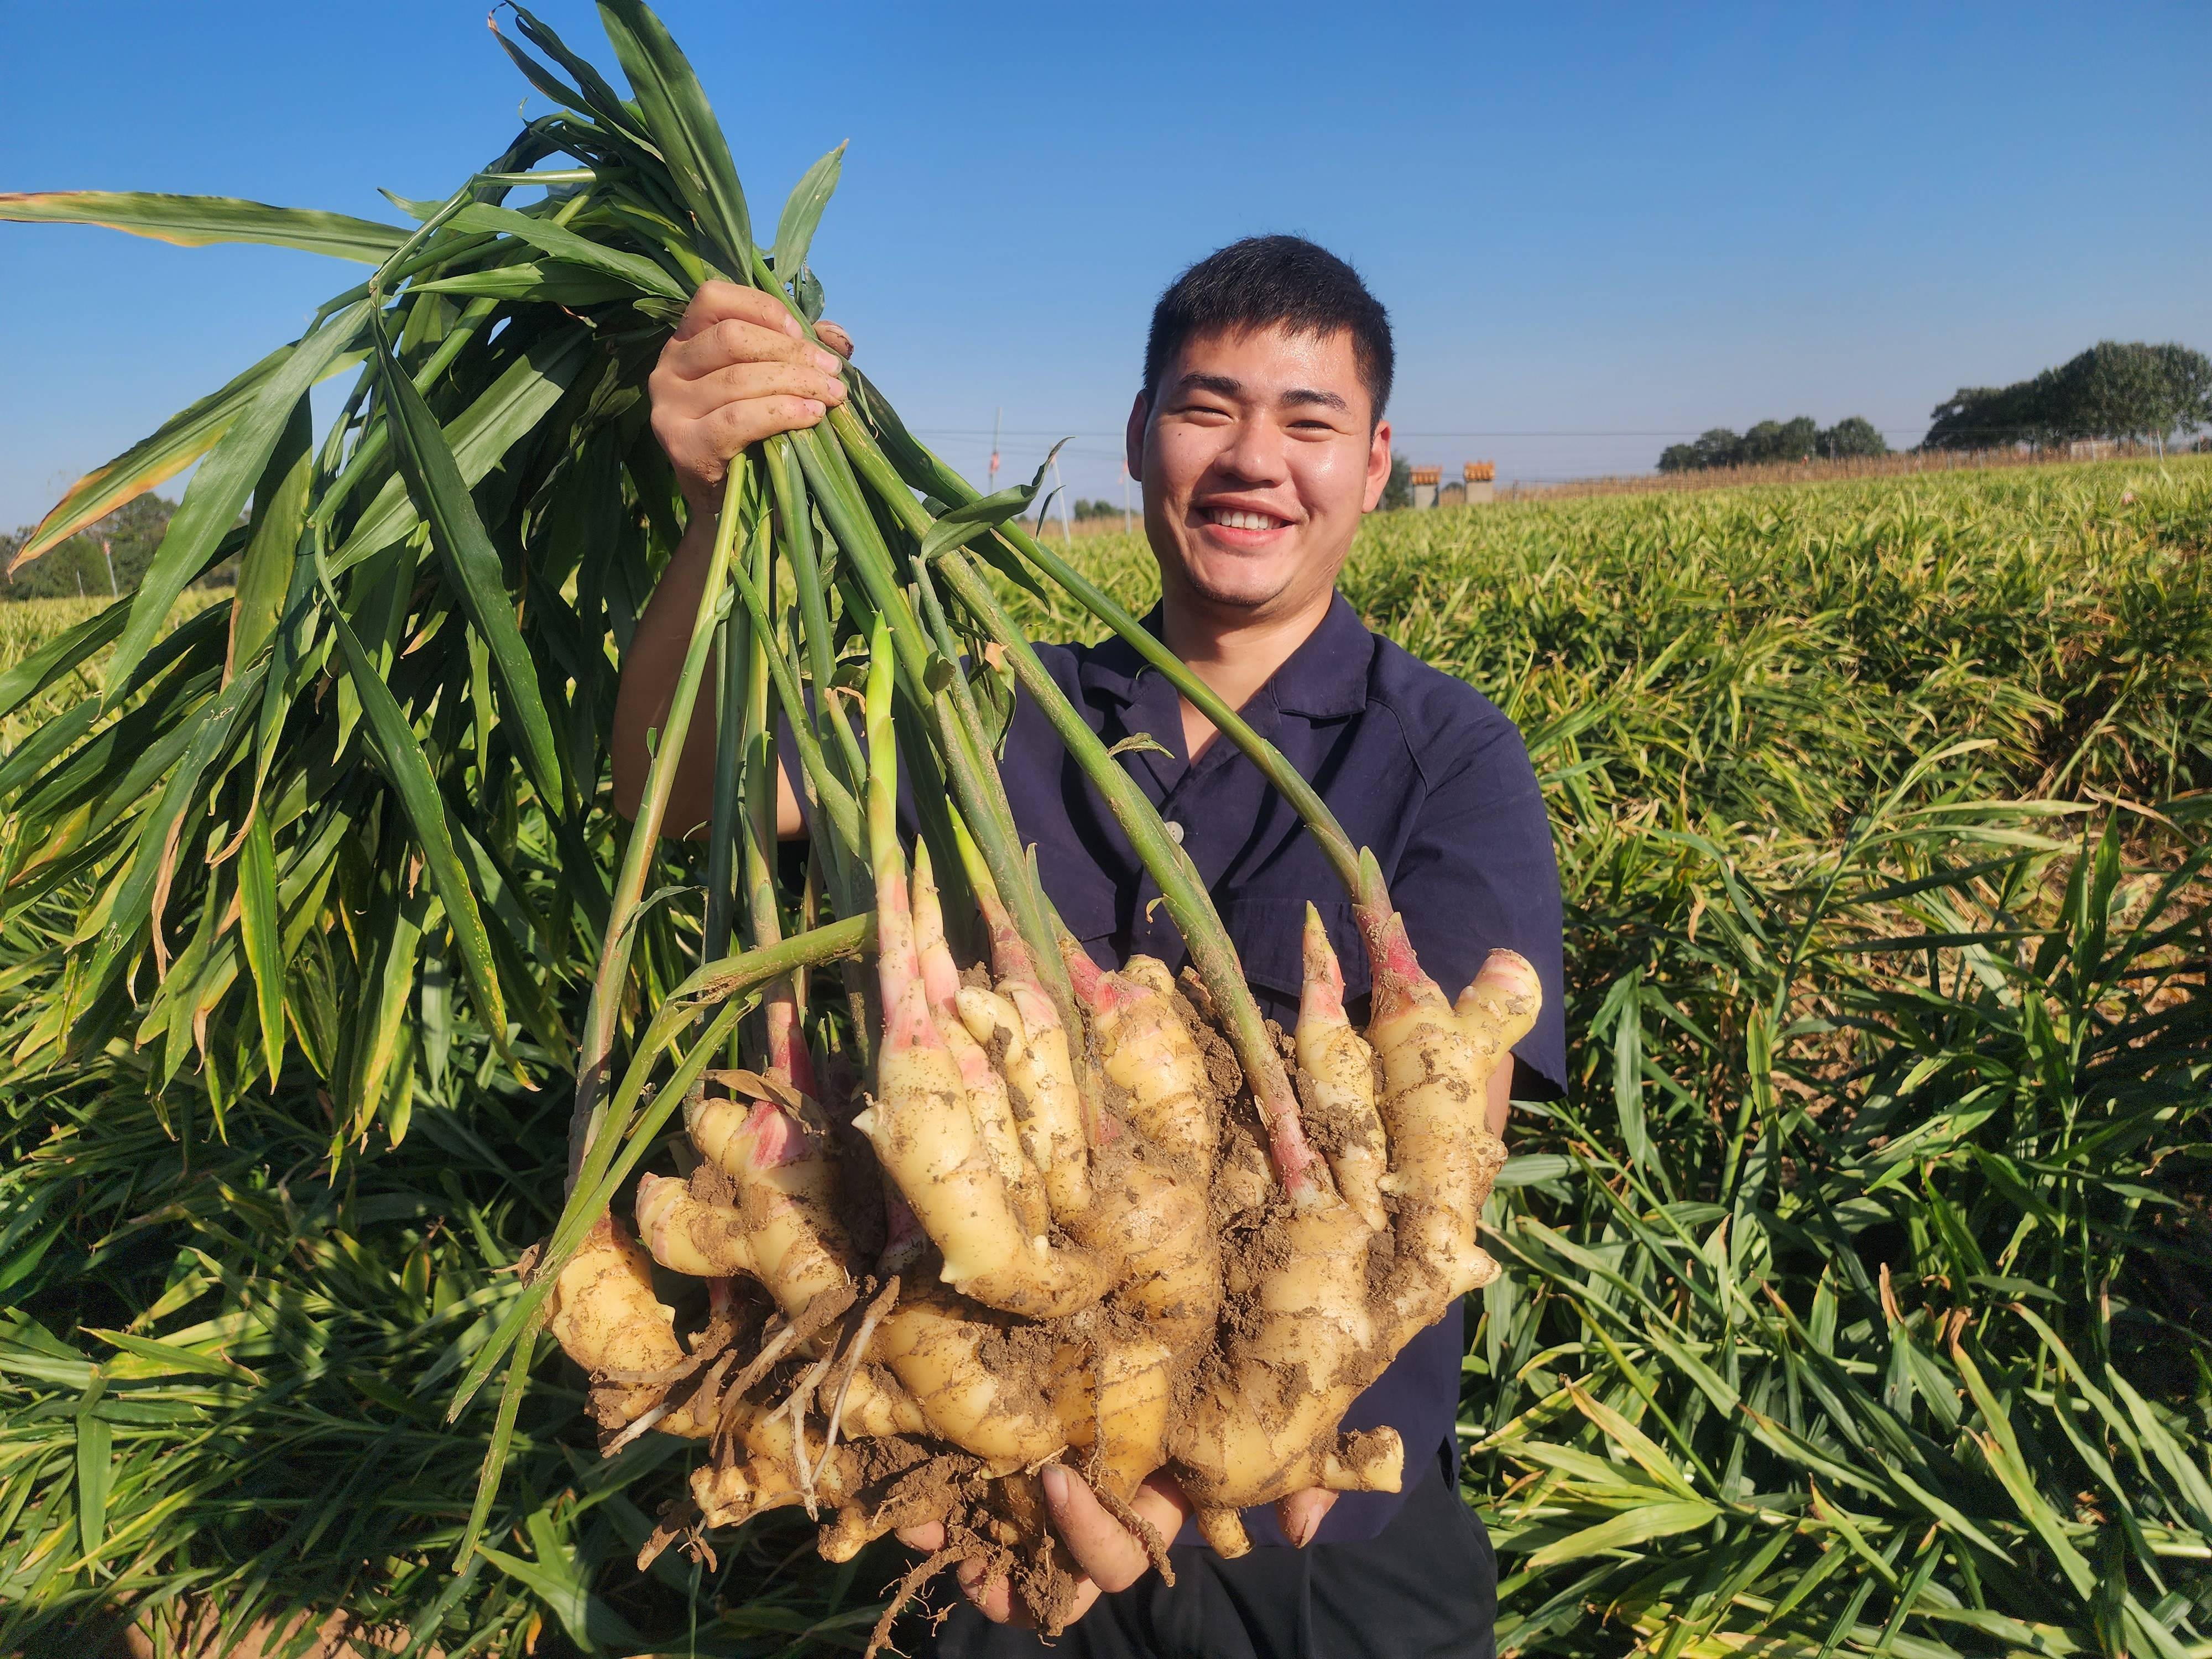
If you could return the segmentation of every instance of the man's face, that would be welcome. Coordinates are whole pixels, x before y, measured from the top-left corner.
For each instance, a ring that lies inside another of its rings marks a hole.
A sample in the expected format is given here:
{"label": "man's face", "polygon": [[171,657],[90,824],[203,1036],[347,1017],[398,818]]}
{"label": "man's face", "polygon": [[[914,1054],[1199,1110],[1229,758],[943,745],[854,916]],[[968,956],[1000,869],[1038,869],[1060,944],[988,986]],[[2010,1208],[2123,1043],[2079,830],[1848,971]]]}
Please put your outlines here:
{"label": "man's face", "polygon": [[1359,374],[1349,330],[1317,337],[1272,327],[1189,338],[1164,368],[1153,404],[1138,395],[1126,433],[1129,465],[1143,483],[1147,532],[1170,598],[1242,621],[1258,622],[1297,614],[1330,590],[1363,514],[1373,507],[1389,477],[1389,424],[1370,424],[1371,400]]}

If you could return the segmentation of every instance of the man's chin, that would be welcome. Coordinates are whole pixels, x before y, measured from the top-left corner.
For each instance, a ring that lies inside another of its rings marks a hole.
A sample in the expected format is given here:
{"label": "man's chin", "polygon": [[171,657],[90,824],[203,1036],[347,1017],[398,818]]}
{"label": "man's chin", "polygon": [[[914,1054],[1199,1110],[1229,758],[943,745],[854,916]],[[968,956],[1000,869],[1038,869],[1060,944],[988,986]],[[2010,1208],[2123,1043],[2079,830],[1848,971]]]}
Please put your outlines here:
{"label": "man's chin", "polygon": [[1262,612],[1279,600],[1287,590],[1288,583],[1263,584],[1248,583],[1226,584],[1189,575],[1188,580],[1194,597],[1207,605],[1218,609],[1249,613]]}
{"label": "man's chin", "polygon": [[1264,611],[1279,600],[1291,587],[1295,574],[1252,562],[1207,561],[1204,565],[1185,562],[1182,574],[1194,597],[1208,605],[1246,612]]}

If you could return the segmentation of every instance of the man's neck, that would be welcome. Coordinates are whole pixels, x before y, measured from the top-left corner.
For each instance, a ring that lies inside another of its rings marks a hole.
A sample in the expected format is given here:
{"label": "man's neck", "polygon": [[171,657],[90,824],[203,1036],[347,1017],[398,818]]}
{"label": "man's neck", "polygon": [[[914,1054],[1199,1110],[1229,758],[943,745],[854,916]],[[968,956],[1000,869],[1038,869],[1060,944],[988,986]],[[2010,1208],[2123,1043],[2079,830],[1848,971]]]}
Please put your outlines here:
{"label": "man's neck", "polygon": [[[1172,595],[1164,599],[1163,642],[1232,709],[1241,709],[1322,623],[1334,596],[1333,586],[1311,603],[1289,613],[1256,619],[1218,611],[1201,602]],[[1216,726],[1185,698],[1180,702],[1187,756],[1194,763],[1216,736]]]}

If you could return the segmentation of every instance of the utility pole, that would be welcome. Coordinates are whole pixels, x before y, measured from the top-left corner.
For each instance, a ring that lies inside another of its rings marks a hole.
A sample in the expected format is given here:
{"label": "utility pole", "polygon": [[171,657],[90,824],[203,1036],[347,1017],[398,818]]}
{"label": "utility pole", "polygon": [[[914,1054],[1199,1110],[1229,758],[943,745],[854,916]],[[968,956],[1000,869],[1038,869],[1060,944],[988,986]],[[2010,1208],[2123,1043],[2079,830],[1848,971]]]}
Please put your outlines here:
{"label": "utility pole", "polygon": [[1060,514],[1062,524],[1064,543],[1072,548],[1072,530],[1068,502],[1056,457],[1053,463],[1054,478],[1055,491],[1059,497]]}
{"label": "utility pole", "polygon": [[112,597],[119,597],[119,592],[112,557],[112,545],[110,540],[103,538],[102,548],[110,580]]}
{"label": "utility pole", "polygon": [[995,479],[1000,465],[1000,441],[1004,407],[1000,405],[994,415],[994,426],[987,476],[987,494],[995,493]]}

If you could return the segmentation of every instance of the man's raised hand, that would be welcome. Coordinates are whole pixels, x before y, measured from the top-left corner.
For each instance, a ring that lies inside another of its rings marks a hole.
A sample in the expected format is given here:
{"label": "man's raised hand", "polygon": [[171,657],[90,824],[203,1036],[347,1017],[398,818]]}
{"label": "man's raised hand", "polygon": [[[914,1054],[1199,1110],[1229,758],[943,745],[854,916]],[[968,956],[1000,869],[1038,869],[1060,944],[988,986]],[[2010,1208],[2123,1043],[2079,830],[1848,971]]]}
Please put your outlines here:
{"label": "man's raised hand", "polygon": [[816,331],[834,351],[808,342],[801,325],[774,295],[732,283],[709,281],[696,292],[648,381],[653,428],[677,475],[682,492],[695,512],[714,512],[730,460],[750,444],[779,433],[811,427],[847,396],[841,356],[851,356],[851,340],[835,324],[817,324]]}

